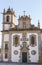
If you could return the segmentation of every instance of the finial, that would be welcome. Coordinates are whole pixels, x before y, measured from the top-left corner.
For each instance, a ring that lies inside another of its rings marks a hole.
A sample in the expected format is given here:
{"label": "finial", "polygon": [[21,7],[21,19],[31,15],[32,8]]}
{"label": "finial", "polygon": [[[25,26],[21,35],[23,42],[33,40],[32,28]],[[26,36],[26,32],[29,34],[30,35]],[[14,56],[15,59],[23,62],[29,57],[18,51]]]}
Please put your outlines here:
{"label": "finial", "polygon": [[10,5],[9,8],[10,10]]}
{"label": "finial", "polygon": [[24,12],[24,16],[25,16],[25,12],[27,11],[22,11]]}
{"label": "finial", "polygon": [[10,5],[8,9],[9,11],[10,9]]}
{"label": "finial", "polygon": [[38,21],[39,23],[39,18]]}
{"label": "finial", "polygon": [[40,28],[40,23],[38,18],[38,28]]}
{"label": "finial", "polygon": [[13,11],[13,8],[10,9]]}
{"label": "finial", "polygon": [[29,17],[30,19],[30,14]]}
{"label": "finial", "polygon": [[19,17],[20,19],[20,14]]}
{"label": "finial", "polygon": [[4,14],[5,12],[5,7],[4,9]]}
{"label": "finial", "polygon": [[38,25],[40,25],[39,19],[38,21]]}

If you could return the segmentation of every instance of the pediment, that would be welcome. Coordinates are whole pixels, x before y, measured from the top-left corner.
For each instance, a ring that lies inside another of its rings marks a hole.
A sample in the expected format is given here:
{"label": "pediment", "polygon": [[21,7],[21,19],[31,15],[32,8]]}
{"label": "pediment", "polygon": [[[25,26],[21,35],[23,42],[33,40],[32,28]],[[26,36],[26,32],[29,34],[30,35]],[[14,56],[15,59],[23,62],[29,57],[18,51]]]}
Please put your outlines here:
{"label": "pediment", "polygon": [[22,47],[20,50],[23,52],[28,52],[29,48],[25,47]]}

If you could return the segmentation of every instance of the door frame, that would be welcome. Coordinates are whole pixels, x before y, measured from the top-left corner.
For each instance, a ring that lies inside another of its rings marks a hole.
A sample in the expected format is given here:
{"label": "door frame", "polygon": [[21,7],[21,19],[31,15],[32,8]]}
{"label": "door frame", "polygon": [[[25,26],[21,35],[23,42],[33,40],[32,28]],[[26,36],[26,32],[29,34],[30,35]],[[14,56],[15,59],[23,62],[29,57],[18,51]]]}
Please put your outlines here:
{"label": "door frame", "polygon": [[27,52],[23,52],[22,51],[22,56],[23,54],[24,53],[26,53],[26,62],[23,62],[23,56],[22,57],[22,63],[27,63]]}
{"label": "door frame", "polygon": [[29,49],[26,47],[22,47],[20,50],[20,57],[19,62],[22,63],[22,53],[25,52],[27,53],[27,64],[29,61]]}

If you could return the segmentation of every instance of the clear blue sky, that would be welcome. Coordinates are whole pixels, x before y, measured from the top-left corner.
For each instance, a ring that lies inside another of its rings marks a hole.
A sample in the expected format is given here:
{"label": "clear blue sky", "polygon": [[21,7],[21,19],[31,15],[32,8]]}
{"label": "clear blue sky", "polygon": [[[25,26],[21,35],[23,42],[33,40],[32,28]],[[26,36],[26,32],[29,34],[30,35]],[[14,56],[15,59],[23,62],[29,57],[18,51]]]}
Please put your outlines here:
{"label": "clear blue sky", "polygon": [[[2,13],[4,8],[7,10],[9,6],[14,9],[15,12],[17,17],[16,19],[17,19],[19,15],[23,15],[23,14],[24,9],[26,11],[26,15],[30,15],[32,19],[31,22],[37,26],[38,20],[39,18],[41,27],[42,27],[42,0],[0,0],[0,31],[2,30],[2,14],[1,13]],[[0,34],[0,39],[1,37],[1,32]],[[1,43],[1,38],[0,40],[0,45]]]}

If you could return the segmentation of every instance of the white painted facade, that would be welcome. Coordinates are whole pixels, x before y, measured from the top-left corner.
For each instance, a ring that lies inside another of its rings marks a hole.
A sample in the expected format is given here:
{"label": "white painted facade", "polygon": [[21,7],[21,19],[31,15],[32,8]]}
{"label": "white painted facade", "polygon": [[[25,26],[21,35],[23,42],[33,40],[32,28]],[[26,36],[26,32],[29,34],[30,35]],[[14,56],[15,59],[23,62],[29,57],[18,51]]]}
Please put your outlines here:
{"label": "white painted facade", "polygon": [[9,41],[9,34],[5,34],[4,37],[4,41]]}
{"label": "white painted facade", "polygon": [[13,18],[13,23],[15,23],[15,19],[14,14],[12,18]]}
{"label": "white painted facade", "polygon": [[[11,51],[11,61],[14,62],[19,62],[20,56],[19,58],[20,54],[20,46],[22,46],[22,40],[21,42],[22,34],[22,33],[17,34],[19,33],[14,33],[13,32],[12,37],[11,49],[12,53]],[[28,44],[29,46],[30,51],[29,49],[30,57],[31,62],[38,62],[39,56],[38,51],[38,34],[36,33],[27,33],[27,36],[26,36],[29,40],[29,36],[32,35],[36,35],[36,43],[37,45],[35,47],[31,47],[30,44],[30,40],[26,41],[27,42],[27,46]],[[13,36],[16,36],[14,35],[19,35],[19,46],[17,47],[13,46]],[[9,34],[5,34],[4,37],[4,41],[9,41]],[[36,54],[34,55],[31,54],[31,51],[34,50],[36,51]],[[5,54],[3,54],[3,59],[4,61],[8,61],[8,59],[5,59]],[[18,52],[18,54],[16,56],[14,53],[15,50],[19,51]],[[4,44],[5,44],[5,43],[4,42]],[[5,46],[4,47],[5,49]],[[3,52],[4,52],[4,51],[3,50]]]}
{"label": "white painted facade", "polygon": [[[12,46],[11,51],[12,51],[11,54],[11,58],[12,62],[19,62],[20,50],[20,45],[17,47],[13,46],[13,36],[18,35],[19,35],[19,39],[23,38],[22,37],[22,33],[17,34],[19,33],[15,33],[13,34],[12,35],[12,41],[11,48]],[[16,56],[14,53],[15,50],[19,51],[18,52],[18,54]],[[22,44],[21,40],[20,42],[19,40],[19,44]]]}
{"label": "white painted facade", "polygon": [[[30,54],[30,58],[31,62],[38,62],[39,56],[38,50],[39,52],[38,48],[38,34],[36,33],[27,33],[27,38],[29,38],[29,36],[33,34],[36,35],[36,43],[37,45],[34,47],[29,46],[29,47],[30,51],[29,49]],[[34,50],[36,51],[36,54],[34,55],[31,54],[31,51]],[[30,40],[26,43],[28,43],[28,46],[30,42]]]}
{"label": "white painted facade", "polygon": [[10,24],[5,24],[4,26],[4,30],[9,30],[10,28]]}
{"label": "white painted facade", "polygon": [[[19,33],[15,33],[13,34],[12,35],[12,41],[11,48],[12,46],[11,51],[12,51],[11,54],[11,61],[14,62],[19,62],[20,57],[19,59],[20,53],[20,46],[21,44],[22,46],[22,41],[19,42],[20,45],[18,47],[13,46],[13,36],[18,35],[21,37],[19,39],[23,38],[22,37],[22,33],[17,34]],[[30,57],[31,62],[38,62],[39,57],[38,53],[38,34],[36,33],[27,33],[27,37],[29,40],[29,36],[33,34],[36,35],[36,43],[37,45],[34,47],[29,46],[29,47],[30,51],[29,49]],[[31,51],[34,50],[36,51],[36,54],[34,55],[31,54]],[[16,56],[14,53],[15,50],[19,51],[18,52],[18,54]],[[27,40],[27,45],[31,44],[30,43],[30,39],[28,42]]]}

